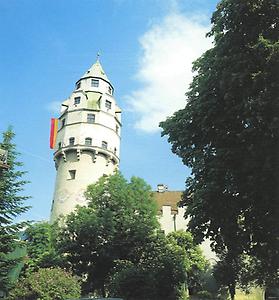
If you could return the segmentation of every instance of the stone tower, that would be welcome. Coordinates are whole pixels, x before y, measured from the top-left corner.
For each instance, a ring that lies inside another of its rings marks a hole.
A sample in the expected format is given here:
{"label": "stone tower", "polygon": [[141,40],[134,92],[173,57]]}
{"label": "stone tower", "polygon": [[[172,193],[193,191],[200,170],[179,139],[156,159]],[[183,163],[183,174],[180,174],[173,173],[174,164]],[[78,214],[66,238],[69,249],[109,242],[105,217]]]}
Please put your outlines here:
{"label": "stone tower", "polygon": [[75,89],[69,98],[64,101],[61,106],[57,136],[54,152],[54,159],[57,172],[54,194],[51,211],[51,223],[60,215],[65,215],[73,211],[76,205],[86,205],[86,201],[84,197],[84,192],[89,184],[96,182],[101,176],[112,174],[119,164],[120,139],[121,119],[121,110],[117,105],[113,95],[115,90],[106,75],[98,59],[96,62],[76,83]]}

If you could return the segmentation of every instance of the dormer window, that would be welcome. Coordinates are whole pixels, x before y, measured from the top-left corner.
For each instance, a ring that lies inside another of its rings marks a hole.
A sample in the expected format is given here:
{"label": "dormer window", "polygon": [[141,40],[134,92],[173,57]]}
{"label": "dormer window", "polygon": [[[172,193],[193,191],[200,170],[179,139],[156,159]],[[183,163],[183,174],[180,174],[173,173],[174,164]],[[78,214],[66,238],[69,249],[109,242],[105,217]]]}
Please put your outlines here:
{"label": "dormer window", "polygon": [[80,89],[81,86],[81,82],[78,82],[76,85],[76,89]]}
{"label": "dormer window", "polygon": [[85,139],[85,145],[90,146],[92,145],[92,138],[88,137],[86,138]]}
{"label": "dormer window", "polygon": [[106,141],[102,141],[102,147],[103,149],[107,149],[108,147],[108,143]]}
{"label": "dormer window", "polygon": [[75,105],[80,104],[81,98],[82,97],[75,97],[74,99],[74,103]]}
{"label": "dormer window", "polygon": [[70,138],[69,139],[69,145],[72,146],[75,144],[75,139],[76,138],[72,137]]}
{"label": "dormer window", "polygon": [[91,82],[91,86],[94,87],[99,87],[99,80],[95,79],[92,79]]}
{"label": "dormer window", "polygon": [[105,101],[105,106],[107,109],[111,109],[112,105],[112,103],[108,100]]}

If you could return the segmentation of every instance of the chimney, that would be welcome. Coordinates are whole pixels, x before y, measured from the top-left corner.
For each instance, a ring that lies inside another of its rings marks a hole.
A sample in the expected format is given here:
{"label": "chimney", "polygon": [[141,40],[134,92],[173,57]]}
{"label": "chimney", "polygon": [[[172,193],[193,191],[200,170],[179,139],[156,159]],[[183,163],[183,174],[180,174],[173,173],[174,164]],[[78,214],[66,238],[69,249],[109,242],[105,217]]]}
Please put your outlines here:
{"label": "chimney", "polygon": [[157,192],[162,193],[163,193],[168,190],[168,186],[163,184],[157,184]]}

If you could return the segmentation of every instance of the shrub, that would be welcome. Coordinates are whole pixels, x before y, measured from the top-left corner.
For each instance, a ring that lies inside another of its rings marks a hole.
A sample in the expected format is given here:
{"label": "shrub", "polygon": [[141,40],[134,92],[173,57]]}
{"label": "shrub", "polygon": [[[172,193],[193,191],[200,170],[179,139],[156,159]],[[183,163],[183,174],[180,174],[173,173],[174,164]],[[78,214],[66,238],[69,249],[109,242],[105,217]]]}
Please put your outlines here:
{"label": "shrub", "polygon": [[78,279],[60,268],[46,268],[44,269],[40,269],[36,272],[27,275],[27,277],[19,280],[13,289],[10,293],[8,299],[11,300],[33,300],[37,299],[44,300],[63,300],[69,298],[76,298],[80,297],[81,290],[80,285]]}

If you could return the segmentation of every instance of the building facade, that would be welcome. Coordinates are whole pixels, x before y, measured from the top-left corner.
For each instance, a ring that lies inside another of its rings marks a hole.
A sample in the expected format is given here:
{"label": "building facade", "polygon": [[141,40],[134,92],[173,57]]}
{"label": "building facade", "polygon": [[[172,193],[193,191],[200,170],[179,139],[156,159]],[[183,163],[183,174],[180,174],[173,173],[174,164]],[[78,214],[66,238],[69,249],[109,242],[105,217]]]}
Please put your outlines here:
{"label": "building facade", "polygon": [[[179,202],[181,201],[182,193],[181,191],[169,191],[166,185],[158,184],[157,191],[153,192],[154,197],[157,204],[158,210],[158,218],[160,225],[165,234],[175,231],[182,230],[186,230],[188,225],[189,219],[185,219],[185,213],[186,207],[179,206]],[[217,258],[215,253],[211,249],[210,245],[210,241],[211,240],[207,239],[202,242],[200,246],[205,256],[211,263],[215,263]]]}
{"label": "building facade", "polygon": [[53,200],[51,210],[51,223],[60,215],[65,215],[73,211],[77,205],[86,205],[86,201],[84,196],[84,192],[89,184],[96,182],[102,176],[111,174],[119,167],[121,123],[121,110],[118,106],[114,98],[114,88],[105,73],[98,59],[94,65],[76,82],[75,89],[70,96],[61,105],[61,110],[59,118],[59,123],[54,153],[55,168],[57,172]]}

